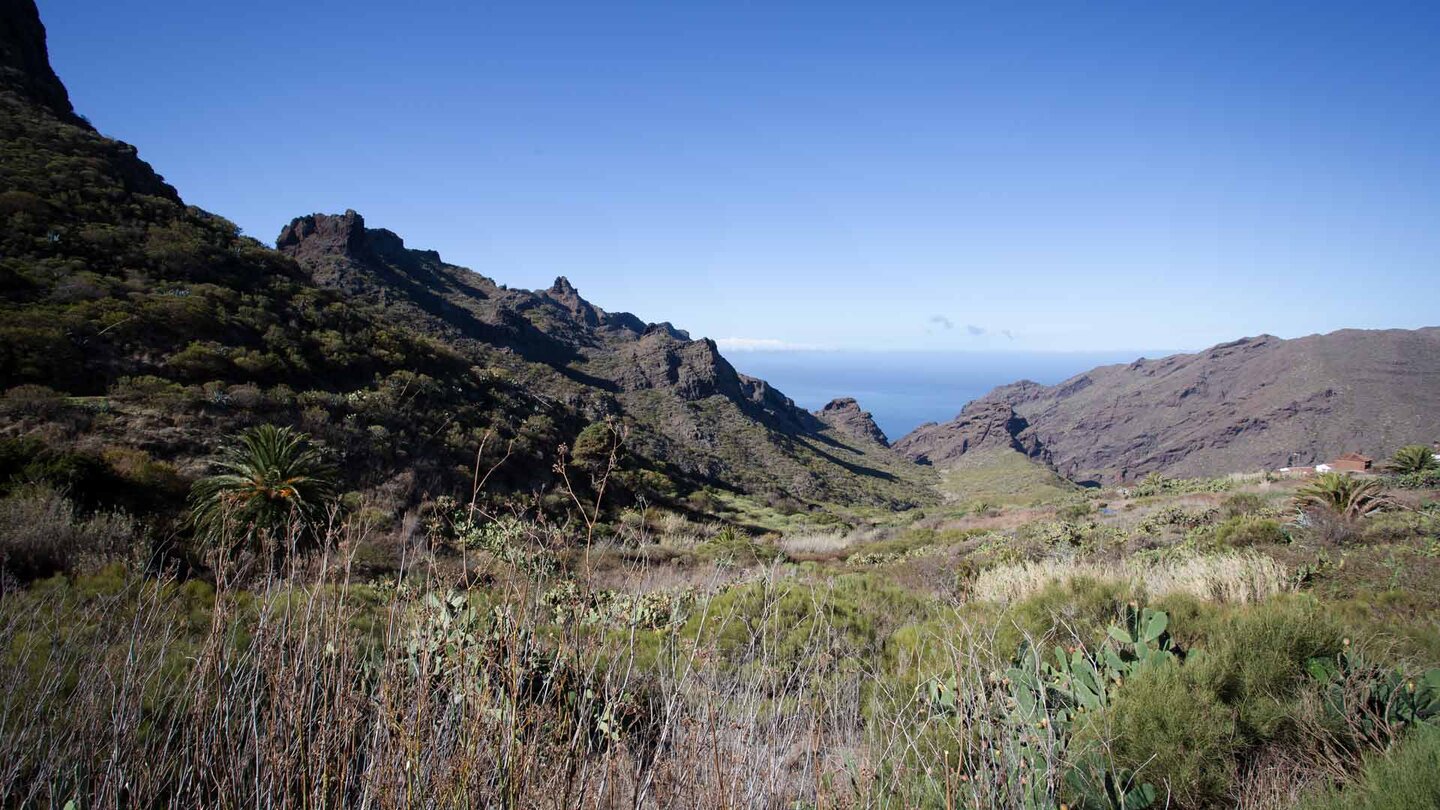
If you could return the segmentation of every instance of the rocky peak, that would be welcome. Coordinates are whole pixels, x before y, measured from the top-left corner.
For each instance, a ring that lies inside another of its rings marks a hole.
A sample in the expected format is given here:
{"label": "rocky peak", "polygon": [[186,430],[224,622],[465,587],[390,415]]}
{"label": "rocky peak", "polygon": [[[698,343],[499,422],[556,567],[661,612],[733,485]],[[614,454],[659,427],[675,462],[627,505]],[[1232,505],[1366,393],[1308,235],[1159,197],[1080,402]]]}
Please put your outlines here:
{"label": "rocky peak", "polygon": [[845,397],[832,400],[814,414],[821,420],[851,437],[861,441],[873,442],[885,447],[890,446],[887,437],[874,421],[871,413],[862,410],[855,398]]}
{"label": "rocky peak", "polygon": [[348,210],[342,215],[313,214],[296,218],[282,230],[276,242],[277,248],[298,258],[331,255],[357,256],[364,250],[366,242],[366,229],[363,217],[354,210]]}
{"label": "rocky peak", "polygon": [[559,276],[549,289],[545,291],[544,295],[559,304],[568,311],[582,324],[589,327],[597,327],[601,322],[601,316],[595,307],[581,297],[578,291],[565,276]]}
{"label": "rocky peak", "polygon": [[661,333],[677,340],[686,341],[692,340],[689,331],[679,329],[675,327],[669,322],[647,324],[644,330],[644,334]]}
{"label": "rocky peak", "polygon": [[947,466],[965,454],[983,448],[1000,447],[1018,450],[1034,455],[1037,448],[1027,447],[1023,433],[1028,426],[1009,404],[996,398],[987,397],[970,402],[953,421],[942,424],[933,423],[922,426],[895,443],[894,449],[918,463]]}
{"label": "rocky peak", "polygon": [[45,29],[33,0],[0,0],[0,87],[9,88],[44,106],[61,118],[88,126],[75,114],[66,89],[55,73],[49,61]]}

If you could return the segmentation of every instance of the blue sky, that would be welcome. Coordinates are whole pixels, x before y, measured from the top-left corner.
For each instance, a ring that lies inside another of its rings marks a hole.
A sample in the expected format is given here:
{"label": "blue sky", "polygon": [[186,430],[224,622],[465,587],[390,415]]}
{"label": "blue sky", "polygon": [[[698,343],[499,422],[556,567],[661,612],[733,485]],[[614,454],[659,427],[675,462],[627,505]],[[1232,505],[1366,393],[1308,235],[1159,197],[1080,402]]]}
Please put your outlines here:
{"label": "blue sky", "polygon": [[267,243],[293,215],[356,208],[371,224],[513,286],[540,287],[564,273],[596,304],[674,323],[732,346],[976,350],[1084,350],[1194,348],[1260,331],[1290,336],[1345,327],[1416,327],[1440,321],[1440,4],[1065,3],[679,3],[245,2],[39,0],[55,65],[79,109],[105,133],[132,142],[191,202],[228,217]]}

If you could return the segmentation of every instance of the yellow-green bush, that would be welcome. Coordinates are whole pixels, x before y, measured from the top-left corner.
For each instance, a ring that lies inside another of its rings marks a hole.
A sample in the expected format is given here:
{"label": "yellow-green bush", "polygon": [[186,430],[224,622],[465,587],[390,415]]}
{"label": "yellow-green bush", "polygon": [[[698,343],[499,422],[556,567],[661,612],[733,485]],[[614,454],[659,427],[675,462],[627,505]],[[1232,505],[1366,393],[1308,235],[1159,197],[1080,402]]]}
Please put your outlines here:
{"label": "yellow-green bush", "polygon": [[1274,545],[1288,542],[1288,537],[1279,521],[1254,515],[1242,514],[1228,519],[1216,526],[1213,531],[1214,542],[1218,545],[1235,548],[1243,548],[1260,545]]}
{"label": "yellow-green bush", "polygon": [[1186,667],[1172,662],[1146,668],[1116,691],[1114,699],[1104,711],[1086,715],[1076,731],[1070,750],[1074,759],[1092,757],[1108,764],[1113,771],[1133,771],[1135,782],[1153,784],[1159,796],[1169,797],[1171,806],[1200,807],[1218,803],[1229,789],[1234,758],[1242,746],[1233,712],[1214,691],[1190,677]]}

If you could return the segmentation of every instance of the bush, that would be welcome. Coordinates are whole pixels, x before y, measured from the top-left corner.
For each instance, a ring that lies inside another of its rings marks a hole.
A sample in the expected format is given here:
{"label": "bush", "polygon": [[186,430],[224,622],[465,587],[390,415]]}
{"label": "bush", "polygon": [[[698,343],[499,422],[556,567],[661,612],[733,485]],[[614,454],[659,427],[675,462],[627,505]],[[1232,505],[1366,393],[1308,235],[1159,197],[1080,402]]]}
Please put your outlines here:
{"label": "bush", "polygon": [[1281,732],[1291,709],[1285,704],[1296,697],[1307,682],[1307,665],[1310,659],[1335,655],[1342,647],[1342,629],[1320,611],[1302,602],[1276,601],[1239,614],[1220,631],[1217,648],[1204,667],[1225,699],[1237,708],[1242,726],[1253,742],[1267,739]]}
{"label": "bush", "polygon": [[1433,515],[1422,512],[1391,512],[1371,515],[1361,524],[1360,537],[1367,544],[1378,544],[1408,543],[1429,535],[1440,534],[1440,519]]}
{"label": "bush", "polygon": [[1287,543],[1289,539],[1281,524],[1277,520],[1245,514],[1241,514],[1225,521],[1214,528],[1214,541],[1220,545],[1235,548],[1244,548],[1259,545],[1275,545]]}
{"label": "bush", "polygon": [[120,513],[100,512],[83,517],[72,501],[50,486],[39,484],[22,487],[0,500],[0,572],[21,581],[27,581],[63,572],[73,572],[86,557],[96,560],[125,553],[137,537],[137,530],[134,522]]}
{"label": "bush", "polygon": [[696,548],[696,555],[702,559],[712,560],[720,563],[746,566],[754,564],[767,564],[783,557],[783,552],[776,547],[758,542],[742,531],[726,526],[714,536]]}
{"label": "bush", "polygon": [[1440,489],[1440,469],[1430,469],[1396,476],[1392,480],[1395,486],[1405,489]]}
{"label": "bush", "polygon": [[1104,711],[1085,715],[1085,721],[1077,728],[1071,750],[1074,759],[1099,758],[1115,770],[1133,771],[1135,782],[1154,784],[1160,797],[1169,797],[1169,804],[1190,807],[1216,804],[1229,792],[1234,758],[1240,748],[1234,715],[1216,693],[1188,677],[1185,668],[1173,662],[1145,668],[1116,691],[1113,700]]}
{"label": "bush", "polygon": [[1226,518],[1231,518],[1263,512],[1267,507],[1266,500],[1258,494],[1252,493],[1236,493],[1229,496],[1222,502],[1221,509]]}
{"label": "bush", "polygon": [[714,598],[704,612],[690,617],[682,632],[702,643],[714,643],[730,667],[741,668],[765,679],[794,677],[796,668],[812,669],[820,674],[837,667],[854,666],[874,655],[891,628],[921,613],[924,606],[916,596],[867,575],[852,574],[814,585],[764,580],[732,588]]}
{"label": "bush", "polygon": [[1016,649],[1026,640],[1032,640],[1043,649],[1055,643],[1081,642],[1087,646],[1096,646],[1102,641],[1109,626],[1118,620],[1127,604],[1137,597],[1128,583],[1101,580],[1082,576],[1051,584],[1032,596],[1007,608],[996,632],[994,647],[1000,650]]}

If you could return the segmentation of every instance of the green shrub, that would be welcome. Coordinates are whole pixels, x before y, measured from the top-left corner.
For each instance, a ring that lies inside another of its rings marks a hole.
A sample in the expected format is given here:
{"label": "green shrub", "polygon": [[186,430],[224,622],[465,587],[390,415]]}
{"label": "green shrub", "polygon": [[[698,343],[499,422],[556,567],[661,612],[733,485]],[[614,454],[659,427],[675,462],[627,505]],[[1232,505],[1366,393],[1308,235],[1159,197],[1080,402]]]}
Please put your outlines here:
{"label": "green shrub", "polygon": [[1233,488],[1235,482],[1224,478],[1204,479],[1181,479],[1173,478],[1157,473],[1150,473],[1127,490],[1131,497],[1138,498],[1166,494],[1181,494],[1223,492]]}
{"label": "green shrub", "polygon": [[1205,652],[1186,661],[1186,669],[1191,678],[1220,697],[1237,715],[1240,730],[1248,742],[1258,743],[1282,732],[1292,711],[1292,704],[1307,683],[1309,659],[1337,654],[1341,647],[1343,633],[1339,625],[1309,600],[1298,598],[1277,598],[1264,603],[1198,617],[1203,637],[1194,643]]}
{"label": "green shrub", "polygon": [[1440,516],[1422,512],[1402,512],[1398,511],[1372,514],[1361,523],[1360,534],[1362,541],[1369,544],[1396,544],[1409,543],[1428,536],[1440,535]]}
{"label": "green shrub", "polygon": [[1392,481],[1396,487],[1407,489],[1440,489],[1440,469],[1430,469],[1422,471],[1404,474],[1395,476]]}
{"label": "green shrub", "polygon": [[1219,545],[1234,548],[1243,548],[1260,545],[1275,545],[1287,543],[1289,538],[1279,521],[1249,514],[1241,514],[1227,520],[1215,527],[1213,533],[1214,542]]}
{"label": "green shrub", "polygon": [[1135,781],[1154,784],[1160,797],[1170,797],[1170,804],[1192,807],[1218,803],[1229,791],[1234,757],[1241,748],[1234,715],[1215,692],[1187,676],[1186,667],[1171,663],[1148,667],[1118,689],[1105,711],[1085,714],[1076,731],[1070,754],[1075,759],[1098,759],[1107,763],[1112,770],[1132,771]]}
{"label": "green shrub", "polygon": [[725,527],[713,537],[696,547],[695,552],[700,559],[710,560],[727,565],[752,565],[757,563],[766,564],[776,561],[784,556],[780,549],[757,541],[744,532],[730,527]]}
{"label": "green shrub", "polygon": [[681,633],[702,643],[713,643],[728,665],[768,679],[789,677],[798,666],[814,667],[818,672],[856,664],[876,654],[892,628],[923,613],[924,605],[917,596],[866,574],[851,574],[813,585],[794,582],[766,580],[734,587],[714,598],[706,609],[690,616]]}
{"label": "green shrub", "polygon": [[1234,493],[1226,498],[1221,505],[1221,510],[1225,517],[1230,518],[1262,512],[1268,507],[1265,499],[1256,493]]}
{"label": "green shrub", "polygon": [[1014,650],[1027,640],[1033,640],[1039,647],[1047,649],[1054,644],[1079,642],[1094,648],[1105,638],[1107,628],[1122,617],[1126,607],[1137,598],[1127,584],[1077,577],[1049,585],[1029,598],[1011,605],[1003,612],[995,636],[995,647],[999,650]]}

